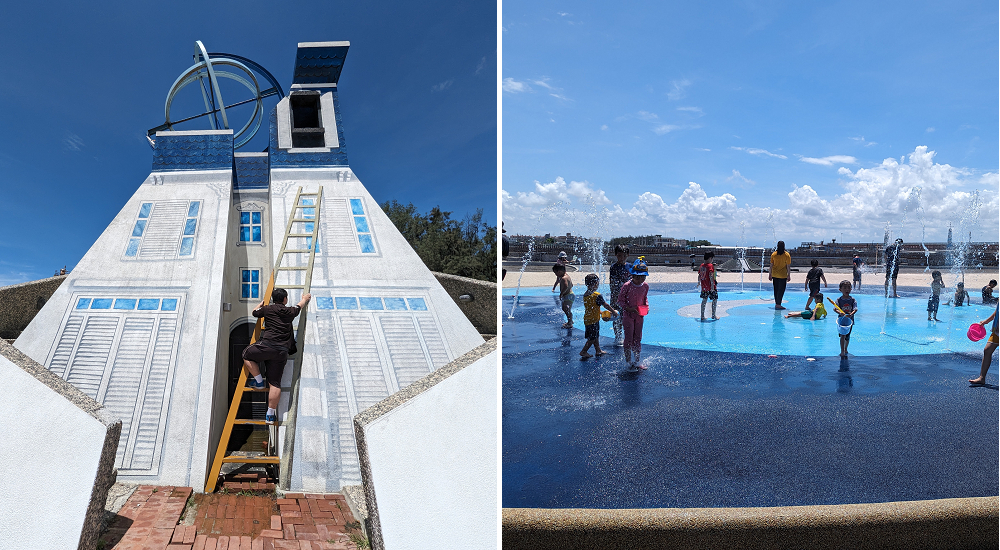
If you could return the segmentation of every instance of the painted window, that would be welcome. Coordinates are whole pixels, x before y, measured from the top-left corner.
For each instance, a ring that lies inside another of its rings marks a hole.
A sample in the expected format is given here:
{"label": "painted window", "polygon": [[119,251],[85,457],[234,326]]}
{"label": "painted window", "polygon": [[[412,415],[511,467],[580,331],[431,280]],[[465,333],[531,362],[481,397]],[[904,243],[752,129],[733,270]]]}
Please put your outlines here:
{"label": "painted window", "polygon": [[260,296],[260,269],[241,268],[241,299],[258,299]]}
{"label": "painted window", "polygon": [[193,201],[189,204],[187,218],[185,222],[179,256],[191,256],[193,253],[194,241],[198,223],[198,219],[200,208],[200,201]]}
{"label": "painted window", "polygon": [[361,199],[352,198],[350,201],[351,212],[353,216],[355,231],[357,235],[362,254],[376,253],[376,249],[374,243],[373,237],[364,209],[363,203]]}
{"label": "painted window", "polygon": [[176,309],[178,300],[174,298],[142,298],[128,297],[102,298],[82,297],[78,299],[75,309],[80,310],[117,310],[132,311],[136,310],[143,311],[175,311]]}
{"label": "painted window", "polygon": [[[198,227],[201,201],[166,201],[141,203],[139,211],[126,245],[125,258],[158,259],[169,259],[178,256],[192,256]],[[180,235],[177,234],[178,222],[180,226]]]}
{"label": "painted window", "polygon": [[152,209],[153,203],[141,203],[138,216],[133,228],[132,233],[127,245],[125,253],[126,257],[135,257],[138,253],[142,238],[146,229]]}
{"label": "painted window", "polygon": [[240,213],[239,242],[262,242],[262,212],[258,211],[244,211]]}
{"label": "painted window", "polygon": [[380,297],[326,297],[320,296],[315,298],[316,308],[322,310],[402,311],[428,311],[424,298]]}

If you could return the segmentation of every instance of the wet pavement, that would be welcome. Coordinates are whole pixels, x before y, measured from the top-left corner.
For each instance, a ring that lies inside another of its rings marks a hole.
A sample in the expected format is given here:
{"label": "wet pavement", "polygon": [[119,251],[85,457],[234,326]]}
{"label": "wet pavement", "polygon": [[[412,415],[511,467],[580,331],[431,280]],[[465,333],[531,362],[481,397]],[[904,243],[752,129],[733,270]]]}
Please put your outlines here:
{"label": "wet pavement", "polygon": [[[643,357],[650,369],[638,374],[626,373],[621,348],[613,347],[610,324],[602,323],[602,346],[612,353],[599,359],[580,360],[584,331],[558,328],[563,321],[550,296],[522,296],[513,320],[507,318],[512,299],[504,296],[503,343],[503,507],[598,508],[779,506],[879,502],[998,495],[998,395],[996,357],[986,387],[970,387],[967,380],[978,374],[981,352],[898,355],[887,345],[883,355],[840,357],[830,355],[737,353],[643,344]],[[761,311],[759,321],[744,314],[742,322],[773,322],[775,311]],[[715,325],[726,329],[726,317]]]}

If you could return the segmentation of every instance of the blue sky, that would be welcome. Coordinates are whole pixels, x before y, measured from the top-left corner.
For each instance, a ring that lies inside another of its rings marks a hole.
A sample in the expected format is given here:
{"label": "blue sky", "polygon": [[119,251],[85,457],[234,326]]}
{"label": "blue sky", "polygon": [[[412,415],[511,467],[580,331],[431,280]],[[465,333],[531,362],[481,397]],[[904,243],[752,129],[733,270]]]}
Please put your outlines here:
{"label": "blue sky", "polygon": [[707,238],[720,244],[761,246],[782,238],[792,247],[805,240],[881,241],[887,222],[893,234],[909,241],[944,241],[949,222],[973,232],[973,240],[998,240],[998,4],[986,2],[661,2],[596,3],[508,0],[503,3],[503,182],[503,218],[509,233],[571,233],[589,236],[656,234],[681,238]]}
{"label": "blue sky", "polygon": [[[297,42],[343,40],[352,42],[338,88],[350,164],[377,201],[413,202],[421,213],[439,205],[459,219],[481,207],[488,222],[496,224],[496,53],[496,4],[441,0],[421,3],[331,2],[136,2],[102,3],[50,2],[43,5],[6,2],[0,20],[0,194],[0,286],[45,277],[66,264],[72,269],[150,172],[152,152],[144,137],[146,130],[163,122],[163,104],[173,80],[192,63],[194,40],[202,40],[210,51],[229,52],[255,60],[274,74],[287,93]],[[257,138],[240,151],[260,151],[267,143]]]}

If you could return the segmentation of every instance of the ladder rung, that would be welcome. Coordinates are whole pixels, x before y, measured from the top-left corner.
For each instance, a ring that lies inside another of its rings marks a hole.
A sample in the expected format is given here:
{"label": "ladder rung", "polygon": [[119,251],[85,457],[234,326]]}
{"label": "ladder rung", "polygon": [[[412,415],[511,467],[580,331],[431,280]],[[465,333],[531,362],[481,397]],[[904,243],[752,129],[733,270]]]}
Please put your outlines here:
{"label": "ladder rung", "polygon": [[306,270],[309,268],[306,266],[300,266],[292,267],[294,266],[290,266],[288,267],[278,267],[277,270]]}
{"label": "ladder rung", "polygon": [[265,392],[269,391],[269,387],[259,388],[252,388],[246,385],[243,389],[244,392]]}
{"label": "ladder rung", "polygon": [[240,419],[234,419],[233,424],[236,425],[259,425],[263,426],[267,425],[266,421],[262,420]]}
{"label": "ladder rung", "polygon": [[289,237],[312,237],[316,236],[312,233],[302,233],[300,234],[292,234],[286,235]]}
{"label": "ladder rung", "polygon": [[223,458],[221,462],[228,463],[237,463],[260,464],[280,464],[280,457],[274,456],[253,456],[231,455]]}
{"label": "ladder rung", "polygon": [[303,285],[282,285],[281,289],[282,288],[289,289],[303,289],[306,287]]}
{"label": "ladder rung", "polygon": [[316,222],[315,218],[294,218],[290,221],[295,222]]}
{"label": "ladder rung", "polygon": [[282,252],[285,253],[309,253],[313,251],[310,249],[287,249]]}

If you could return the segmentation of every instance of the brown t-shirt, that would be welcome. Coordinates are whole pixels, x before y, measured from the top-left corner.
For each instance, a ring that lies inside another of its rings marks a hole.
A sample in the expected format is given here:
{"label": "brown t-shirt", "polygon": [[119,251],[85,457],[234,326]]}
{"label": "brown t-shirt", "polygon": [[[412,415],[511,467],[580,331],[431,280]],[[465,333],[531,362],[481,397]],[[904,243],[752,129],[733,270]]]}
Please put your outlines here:
{"label": "brown t-shirt", "polygon": [[290,307],[279,304],[269,304],[251,312],[254,317],[264,317],[265,327],[260,339],[261,342],[273,347],[282,347],[287,348],[293,334],[291,321],[301,312],[298,305]]}

